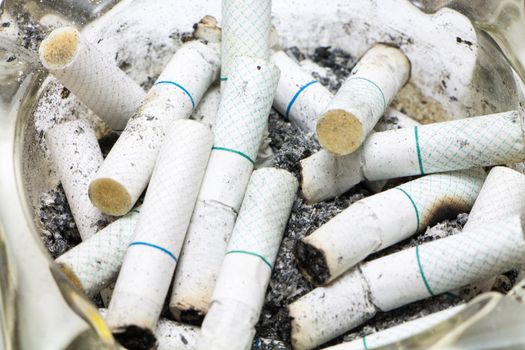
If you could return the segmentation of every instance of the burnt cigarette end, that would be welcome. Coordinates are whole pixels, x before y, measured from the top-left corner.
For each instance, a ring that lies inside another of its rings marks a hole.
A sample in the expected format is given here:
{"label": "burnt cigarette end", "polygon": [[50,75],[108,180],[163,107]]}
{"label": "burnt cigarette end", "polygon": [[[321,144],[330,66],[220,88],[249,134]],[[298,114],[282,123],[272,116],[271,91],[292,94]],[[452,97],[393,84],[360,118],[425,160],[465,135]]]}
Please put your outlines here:
{"label": "burnt cigarette end", "polygon": [[327,264],[324,252],[308,243],[303,240],[299,240],[296,245],[295,254],[300,269],[307,279],[308,279],[314,283],[320,285],[324,284],[330,279],[330,273]]}
{"label": "burnt cigarette end", "polygon": [[201,325],[203,321],[205,316],[205,312],[192,308],[188,309],[179,311],[179,317],[181,322],[192,325],[199,326]]}
{"label": "burnt cigarette end", "polygon": [[135,326],[128,326],[114,332],[113,335],[116,340],[124,347],[129,350],[144,350],[155,349],[157,346],[157,342],[156,338],[150,330]]}
{"label": "burnt cigarette end", "polygon": [[42,43],[40,47],[40,57],[43,64],[46,68],[55,69],[61,68],[71,62],[77,52],[80,40],[79,32],[75,28],[65,27],[55,31],[46,39]]}
{"label": "burnt cigarette end", "polygon": [[424,228],[428,226],[432,226],[442,221],[447,219],[451,219],[457,216],[458,214],[470,211],[470,206],[467,200],[457,197],[449,196],[446,196],[439,198],[430,210],[426,220],[422,221],[420,227]]}
{"label": "burnt cigarette end", "polygon": [[316,130],[318,139],[323,148],[336,155],[346,155],[355,151],[363,142],[365,134],[363,126],[356,116],[341,109],[335,109],[327,112],[319,119]]}
{"label": "burnt cigarette end", "polygon": [[132,205],[131,196],[124,186],[115,180],[108,178],[100,178],[91,182],[89,189],[89,197],[93,205],[103,212],[110,215],[117,216],[121,216],[127,213],[131,209]]}

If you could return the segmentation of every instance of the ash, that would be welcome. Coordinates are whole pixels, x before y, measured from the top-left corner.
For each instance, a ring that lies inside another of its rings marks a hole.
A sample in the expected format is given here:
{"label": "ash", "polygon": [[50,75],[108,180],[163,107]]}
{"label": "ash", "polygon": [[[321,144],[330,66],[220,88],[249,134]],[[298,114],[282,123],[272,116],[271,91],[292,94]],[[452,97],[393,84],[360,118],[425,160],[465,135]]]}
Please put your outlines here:
{"label": "ash", "polygon": [[70,208],[67,202],[63,188],[60,184],[57,188],[42,194],[40,198],[39,215],[41,227],[41,236],[44,243],[51,255],[55,258],[59,256],[79,243],[80,243],[80,236],[72,215]]}

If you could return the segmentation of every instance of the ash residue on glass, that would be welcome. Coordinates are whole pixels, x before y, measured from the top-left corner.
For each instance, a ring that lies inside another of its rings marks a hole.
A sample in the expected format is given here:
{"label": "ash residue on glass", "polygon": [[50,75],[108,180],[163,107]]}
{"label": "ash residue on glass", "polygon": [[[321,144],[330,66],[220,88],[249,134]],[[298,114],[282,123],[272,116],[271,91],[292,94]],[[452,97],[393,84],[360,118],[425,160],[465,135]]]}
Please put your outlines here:
{"label": "ash residue on glass", "polygon": [[41,236],[44,244],[54,259],[68,250],[80,243],[80,236],[74,220],[63,189],[61,185],[56,188],[42,194],[40,198],[39,214],[41,229]]}

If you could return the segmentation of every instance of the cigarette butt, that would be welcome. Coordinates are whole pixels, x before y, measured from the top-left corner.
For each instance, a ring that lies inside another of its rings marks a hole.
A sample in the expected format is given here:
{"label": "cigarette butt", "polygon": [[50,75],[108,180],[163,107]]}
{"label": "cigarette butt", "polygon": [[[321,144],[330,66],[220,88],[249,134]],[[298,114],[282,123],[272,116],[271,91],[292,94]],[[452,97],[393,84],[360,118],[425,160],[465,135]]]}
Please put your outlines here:
{"label": "cigarette butt", "polygon": [[192,218],[175,277],[170,308],[175,317],[193,323],[198,323],[207,311],[210,299],[230,235],[253,169],[256,155],[260,144],[279,78],[279,71],[273,64],[247,57],[238,57],[222,98],[216,122],[213,128],[215,135],[215,142],[198,198],[198,204]]}
{"label": "cigarette butt", "polygon": [[351,156],[335,158],[319,152],[301,161],[302,171],[302,190],[306,200],[310,203],[331,198],[345,192],[364,179],[374,181],[416,175],[422,175],[440,172],[467,169],[482,166],[489,166],[517,162],[525,159],[525,143],[522,129],[523,121],[518,111],[510,111],[496,114],[418,126],[411,129],[400,129],[374,133],[369,136],[361,149]]}
{"label": "cigarette butt", "polygon": [[491,169],[475,202],[469,214],[468,220],[463,229],[464,230],[472,229],[490,222],[495,222],[514,215],[520,215],[525,213],[525,175],[506,167],[497,166]]}
{"label": "cigarette butt", "polygon": [[315,130],[318,118],[332,100],[333,96],[329,91],[309,74],[300,68],[299,64],[282,51],[277,51],[271,55],[271,61],[281,70],[281,75],[273,104],[275,109],[288,120],[296,125],[302,130],[306,132],[315,132]]}
{"label": "cigarette butt", "polygon": [[222,34],[221,29],[218,25],[218,23],[215,17],[209,15],[205,15],[199,22],[194,25],[194,30],[193,34],[195,38],[209,42],[216,43],[220,43]]}
{"label": "cigarette butt", "polygon": [[221,90],[224,91],[225,84],[228,80],[231,73],[234,72],[234,62],[237,56],[244,56],[268,61],[270,56],[271,6],[271,0],[222,0],[222,16],[221,77]]}
{"label": "cigarette butt", "polygon": [[132,210],[126,215],[110,224],[89,239],[74,247],[56,259],[58,265],[74,284],[86,294],[91,297],[97,294],[116,280],[119,271],[121,267],[128,244],[131,242],[136,224],[140,213],[140,207]]}
{"label": "cigarette butt", "polygon": [[481,168],[466,171],[428,175],[356,202],[308,236],[298,241],[296,255],[299,266],[308,279],[318,284],[326,284],[339,276],[372,253],[381,250],[405,239],[444,219],[455,217],[459,213],[470,211],[482,187],[486,174]]}
{"label": "cigarette butt", "polygon": [[135,231],[133,241],[129,244],[108,310],[107,323],[118,341],[125,347],[137,341],[144,342],[144,348],[151,348],[155,345],[154,328],[158,321],[172,278],[178,256],[190,221],[213,142],[213,135],[209,128],[198,122],[186,120],[180,120],[173,123],[159,154]]}
{"label": "cigarette butt", "polygon": [[212,128],[215,123],[220,103],[221,96],[220,89],[218,85],[212,85],[207,91],[202,98],[200,102],[197,106],[191,117],[191,118],[204,124]]}
{"label": "cigarette butt", "polygon": [[394,343],[410,337],[433,327],[453,316],[465,308],[465,305],[459,305],[454,307],[430,314],[426,316],[400,324],[396,326],[379,331],[370,335],[364,336],[355,340],[326,348],[323,350],[359,350],[376,348]]}
{"label": "cigarette butt", "polygon": [[215,79],[219,68],[219,55],[218,44],[206,44],[199,41],[191,41],[183,45],[172,58],[148,94],[144,102],[130,120],[126,127],[108,155],[89,186],[89,195],[93,204],[103,212],[112,215],[120,216],[126,214],[133,206],[146,187],[151,175],[164,135],[175,120],[188,118],[208,88]]}
{"label": "cigarette butt", "polygon": [[[175,277],[169,306],[172,313],[177,320],[193,324],[200,324],[207,312],[217,277],[220,269],[220,265],[234,226],[237,215],[235,211],[229,207],[216,202],[198,201],[196,205],[179,260]],[[209,244],[212,238],[214,244]]]}
{"label": "cigarette butt", "polygon": [[54,164],[63,187],[70,207],[82,240],[86,240],[96,233],[106,223],[107,217],[92,205],[87,194],[89,182],[96,172],[103,160],[102,154],[94,131],[86,121],[76,120],[55,126],[46,132],[46,141]]}
{"label": "cigarette butt", "polygon": [[361,324],[374,316],[377,310],[370,300],[368,286],[358,267],[357,267],[327,287],[319,287],[300,298],[288,306],[292,329],[291,334],[293,350],[299,350],[312,349]]}
{"label": "cigarette butt", "polygon": [[317,122],[316,130],[318,139],[323,148],[336,155],[347,155],[358,149],[384,112],[400,88],[408,81],[410,74],[410,62],[400,49],[382,44],[377,44],[365,53],[327,107]]}
{"label": "cigarette butt", "polygon": [[298,183],[293,175],[284,170],[271,168],[264,168],[254,172],[250,180],[243,203],[224,258],[213,294],[209,311],[204,320],[197,349],[250,349],[255,333],[255,325],[259,318],[271,273],[296,194]]}
{"label": "cigarette butt", "polygon": [[[405,250],[359,265],[327,286],[315,289],[288,306],[292,319],[292,341],[295,349],[311,349],[361,324],[374,316],[376,310],[388,311],[419,300],[451,290],[511,269],[520,263],[525,252],[525,243],[521,217],[515,216],[504,221],[493,223]],[[359,305],[357,309],[349,309],[349,305]],[[366,303],[371,303],[369,307],[365,308]]]}
{"label": "cigarette butt", "polygon": [[81,101],[109,125],[112,129],[122,130],[133,113],[140,105],[146,94],[140,86],[117,67],[115,63],[98,50],[96,46],[83,39],[78,30],[72,27],[61,27],[51,32],[47,38],[42,41],[39,50],[40,60],[45,68],[49,70],[57,79]]}

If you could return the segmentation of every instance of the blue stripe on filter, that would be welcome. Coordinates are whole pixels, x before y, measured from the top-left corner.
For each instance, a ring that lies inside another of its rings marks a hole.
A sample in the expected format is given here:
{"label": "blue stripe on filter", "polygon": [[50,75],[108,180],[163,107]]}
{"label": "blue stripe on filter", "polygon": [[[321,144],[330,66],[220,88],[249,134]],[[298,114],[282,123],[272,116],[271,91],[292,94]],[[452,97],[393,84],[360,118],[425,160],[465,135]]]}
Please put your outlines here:
{"label": "blue stripe on filter", "polygon": [[137,241],[129,244],[128,247],[135,246],[145,246],[153,248],[161,251],[169,256],[176,262],[177,262],[177,259],[174,254],[173,254],[168,250],[162,247],[151,243],[139,241]]}
{"label": "blue stripe on filter", "polygon": [[167,84],[175,86],[182,90],[189,98],[192,104],[192,108],[195,109],[195,103],[193,98],[189,91],[181,85],[175,82],[171,81],[159,81],[154,84],[156,85],[163,84]]}
{"label": "blue stripe on filter", "polygon": [[301,87],[296,93],[290,101],[287,107],[286,113],[285,114],[285,118],[288,119],[289,119],[289,113],[294,103],[301,93],[307,88],[315,83],[319,82],[316,80],[314,80],[310,82]]}

